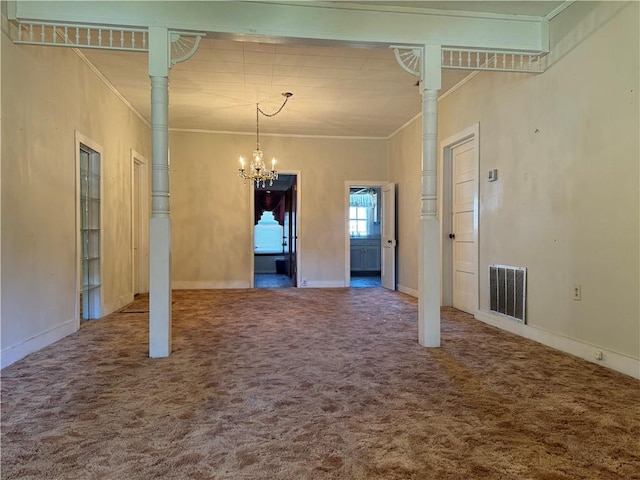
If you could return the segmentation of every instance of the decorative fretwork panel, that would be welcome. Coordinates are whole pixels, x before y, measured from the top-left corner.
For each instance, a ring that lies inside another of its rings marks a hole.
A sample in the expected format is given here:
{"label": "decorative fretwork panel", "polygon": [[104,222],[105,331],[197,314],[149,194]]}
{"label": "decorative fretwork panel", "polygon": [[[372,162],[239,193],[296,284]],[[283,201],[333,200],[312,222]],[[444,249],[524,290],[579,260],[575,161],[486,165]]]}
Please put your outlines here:
{"label": "decorative fretwork panel", "polygon": [[81,25],[42,23],[18,23],[14,43],[26,44],[71,47],[78,48],[89,48],[148,52],[148,35],[146,29],[110,27],[100,27]]}
{"label": "decorative fretwork panel", "polygon": [[[542,73],[545,68],[544,58],[547,53],[531,53],[508,51],[468,49],[442,47],[441,52],[441,68],[483,71],[502,71],[513,72]],[[422,58],[424,54],[423,48],[414,46],[391,46],[401,67],[407,72],[419,77],[421,73]]]}
{"label": "decorative fretwork panel", "polygon": [[[44,23],[18,23],[14,41],[16,43],[22,44],[69,47],[144,52],[149,50],[147,29],[137,28],[121,28],[115,27]],[[172,65],[185,61],[194,54],[204,33],[182,32],[172,31],[170,38],[171,60]]]}
{"label": "decorative fretwork panel", "polygon": [[544,66],[542,60],[545,54],[533,53],[521,53],[510,51],[478,50],[446,48],[442,48],[442,68],[455,69],[481,70],[486,71],[504,71],[538,73],[544,72]]}

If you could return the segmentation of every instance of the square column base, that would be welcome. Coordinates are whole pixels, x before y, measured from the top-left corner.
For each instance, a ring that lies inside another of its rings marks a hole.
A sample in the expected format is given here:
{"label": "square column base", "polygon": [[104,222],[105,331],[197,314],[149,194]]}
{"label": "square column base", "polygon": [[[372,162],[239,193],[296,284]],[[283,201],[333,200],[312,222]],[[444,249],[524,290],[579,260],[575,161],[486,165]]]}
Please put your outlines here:
{"label": "square column base", "polygon": [[149,305],[150,309],[149,324],[149,357],[154,358],[168,357],[171,352],[171,219],[167,216],[157,218],[151,218],[149,232],[150,273],[149,286]]}
{"label": "square column base", "polygon": [[441,273],[440,248],[440,223],[438,219],[434,218],[421,218],[420,225],[421,236],[419,262],[419,300],[418,333],[420,345],[427,347],[440,347],[441,343],[440,307],[441,295],[440,277]]}

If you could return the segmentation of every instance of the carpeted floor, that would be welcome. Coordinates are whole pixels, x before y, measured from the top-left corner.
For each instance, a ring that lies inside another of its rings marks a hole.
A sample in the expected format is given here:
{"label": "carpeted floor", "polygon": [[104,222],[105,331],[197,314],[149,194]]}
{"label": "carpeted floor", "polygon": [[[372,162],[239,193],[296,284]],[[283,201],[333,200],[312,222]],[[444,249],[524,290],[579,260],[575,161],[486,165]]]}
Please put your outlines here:
{"label": "carpeted floor", "polygon": [[417,300],[399,293],[375,289],[315,289],[176,291],[173,297],[173,354],[168,359],[147,359],[148,299],[140,298],[119,313],[83,325],[79,332],[2,370],[1,479],[462,479],[640,479],[640,382],[482,324],[468,315],[449,309],[443,310],[442,349],[424,349],[417,344]]}

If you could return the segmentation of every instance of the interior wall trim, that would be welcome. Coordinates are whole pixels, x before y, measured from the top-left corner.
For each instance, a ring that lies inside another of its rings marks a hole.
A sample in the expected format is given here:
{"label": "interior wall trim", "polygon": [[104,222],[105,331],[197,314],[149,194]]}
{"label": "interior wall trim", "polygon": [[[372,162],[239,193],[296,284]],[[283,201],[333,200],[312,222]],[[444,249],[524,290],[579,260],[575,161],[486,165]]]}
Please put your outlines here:
{"label": "interior wall trim", "polygon": [[545,19],[550,20],[551,20],[557,16],[574,3],[575,3],[575,0],[569,0],[565,1],[545,16]]}
{"label": "interior wall trim", "polygon": [[77,331],[78,327],[78,323],[77,319],[73,318],[40,333],[16,344],[3,349],[0,353],[0,370],[10,365],[32,353],[37,351]]}
{"label": "interior wall trim", "polygon": [[413,117],[385,138],[388,140],[392,138],[411,124],[418,119],[422,117],[422,112],[419,112]]}
{"label": "interior wall trim", "polygon": [[[389,138],[388,136],[347,136],[325,135],[297,134],[263,133],[265,132],[260,131],[260,137],[273,137],[296,138],[338,139],[339,140],[379,140],[383,141]],[[169,128],[169,132],[184,133],[218,134],[225,135],[242,135],[255,137],[256,132],[227,131],[200,129],[180,128]]]}
{"label": "interior wall trim", "polygon": [[[640,360],[612,351],[574,339],[543,329],[520,323],[483,311],[477,311],[475,315],[476,319],[490,325],[569,354],[573,355],[582,359],[624,374],[640,380]],[[596,360],[596,352],[602,352],[602,360]]]}
{"label": "interior wall trim", "polygon": [[[104,84],[133,114],[149,128],[151,128],[150,123],[134,108],[111,82],[94,66],[80,50],[76,48],[72,48],[72,50],[86,65]],[[150,89],[150,82],[149,87]]]}
{"label": "interior wall trim", "polygon": [[307,280],[306,285],[299,285],[299,287],[304,288],[341,288],[348,287],[343,280],[321,281]]}
{"label": "interior wall trim", "polygon": [[[481,71],[477,70],[473,71],[445,92],[438,97],[438,103],[439,103],[458,90],[480,73]],[[388,140],[392,138],[411,124],[418,119],[422,117],[422,112],[421,111],[385,138]]]}
{"label": "interior wall trim", "polygon": [[251,282],[247,281],[172,281],[172,288],[177,290],[192,289],[246,289],[251,288]]}
{"label": "interior wall trim", "polygon": [[134,300],[134,293],[128,293],[121,296],[115,300],[108,303],[105,303],[103,312],[103,317],[118,310],[123,307],[133,302]]}
{"label": "interior wall trim", "polygon": [[413,297],[417,298],[419,297],[419,293],[417,289],[415,289],[399,284],[397,286],[397,290],[401,292],[402,293],[407,294]]}
{"label": "interior wall trim", "polygon": [[452,87],[442,94],[438,99],[439,103],[445,99],[450,95],[454,93],[461,88],[470,81],[482,71],[479,70],[475,70],[461,80]]}

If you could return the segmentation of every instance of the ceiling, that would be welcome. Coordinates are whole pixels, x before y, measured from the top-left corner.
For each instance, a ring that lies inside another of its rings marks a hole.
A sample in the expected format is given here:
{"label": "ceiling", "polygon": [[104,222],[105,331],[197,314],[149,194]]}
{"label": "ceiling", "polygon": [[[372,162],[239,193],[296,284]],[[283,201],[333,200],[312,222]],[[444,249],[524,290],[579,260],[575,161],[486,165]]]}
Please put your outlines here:
{"label": "ceiling", "polygon": [[355,1],[349,2],[337,0],[333,3],[345,5],[347,4],[371,7],[392,7],[400,9],[414,8],[419,9],[446,10],[460,12],[464,12],[489,13],[503,15],[522,15],[543,17],[550,13],[561,4],[566,2],[545,0],[539,1],[507,1],[503,0],[499,1],[486,1],[482,0],[462,1],[455,0],[451,1],[395,1],[391,0],[369,1]]}
{"label": "ceiling", "polygon": [[[421,112],[421,96],[414,77],[399,67],[392,51],[388,49],[248,42],[209,38],[204,38],[193,57],[172,67],[170,74],[170,106],[169,123],[171,129],[229,132],[255,132],[256,102],[265,113],[276,112],[284,100],[281,93],[290,91],[294,94],[280,114],[272,118],[260,117],[260,133],[314,136],[387,137]],[[120,52],[87,49],[82,52],[96,68],[145,119],[150,122],[150,88],[146,53]],[[388,2],[357,2],[363,8],[430,8],[544,16],[564,2],[424,2]],[[444,69],[443,73],[441,95],[463,80],[469,71]]]}

